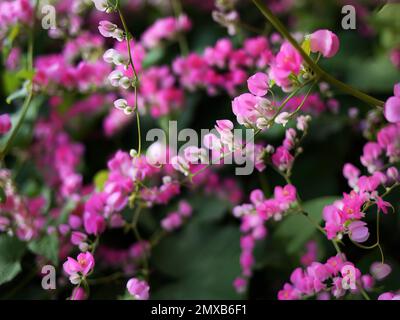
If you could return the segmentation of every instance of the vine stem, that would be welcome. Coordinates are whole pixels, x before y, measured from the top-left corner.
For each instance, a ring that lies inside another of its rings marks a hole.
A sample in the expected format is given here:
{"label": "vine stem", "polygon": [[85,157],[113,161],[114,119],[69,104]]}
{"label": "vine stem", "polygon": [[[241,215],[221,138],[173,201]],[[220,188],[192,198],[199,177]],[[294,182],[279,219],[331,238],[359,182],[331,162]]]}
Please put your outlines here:
{"label": "vine stem", "polygon": [[129,64],[131,65],[134,75],[134,79],[133,83],[134,87],[135,102],[136,116],[137,127],[138,137],[138,151],[137,156],[138,158],[141,154],[141,131],[140,118],[138,106],[138,92],[139,80],[137,72],[135,67],[134,64],[131,51],[130,38],[130,33],[127,26],[124,16],[121,10],[118,7],[118,13],[122,24],[124,29],[127,46],[129,60]]}
{"label": "vine stem", "polygon": [[[13,142],[25,119],[27,113],[30,107],[33,96],[33,84],[31,78],[27,84],[27,94],[23,103],[21,112],[16,124],[13,128],[9,137],[5,145],[0,152],[0,162],[3,162],[4,159],[12,145]],[[40,0],[36,0],[34,12],[34,16],[32,26],[30,29],[28,41],[28,47],[27,68],[29,72],[33,72],[33,62],[34,40],[34,34],[36,22],[36,14],[38,11]]]}
{"label": "vine stem", "polygon": [[[181,30],[178,34],[178,41],[181,53],[183,56],[187,56],[189,53],[189,47],[186,38]],[[174,12],[175,18],[177,19],[181,16],[183,12],[182,7],[182,3],[181,5],[180,0],[170,0],[171,6]]]}
{"label": "vine stem", "polygon": [[268,8],[263,2],[262,0],[252,0],[257,7],[260,11],[278,31],[282,36],[288,40],[291,44],[299,53],[307,64],[317,75],[320,80],[323,80],[338,88],[344,92],[353,96],[365,102],[370,105],[376,106],[381,108],[384,106],[384,102],[373,97],[349,85],[344,83],[332,76],[315,63],[304,51],[294,38],[291,35],[284,25],[281,22]]}

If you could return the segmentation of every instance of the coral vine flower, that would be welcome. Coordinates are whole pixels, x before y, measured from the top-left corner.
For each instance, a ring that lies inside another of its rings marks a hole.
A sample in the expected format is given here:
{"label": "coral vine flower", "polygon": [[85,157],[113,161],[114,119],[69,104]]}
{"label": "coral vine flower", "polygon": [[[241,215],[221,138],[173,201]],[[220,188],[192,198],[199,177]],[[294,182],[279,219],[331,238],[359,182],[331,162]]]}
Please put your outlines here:
{"label": "coral vine flower", "polygon": [[66,262],[63,264],[63,268],[66,273],[70,276],[71,283],[75,284],[79,283],[80,276],[86,276],[93,270],[95,263],[94,256],[89,252],[81,253],[77,256],[77,260],[70,257],[68,257]]}
{"label": "coral vine flower", "polygon": [[338,52],[339,48],[339,40],[337,36],[332,32],[325,29],[315,31],[315,32],[310,35],[310,44],[312,52],[320,52],[324,57],[329,58],[333,57]]}
{"label": "coral vine flower", "polygon": [[268,83],[269,79],[268,75],[264,73],[259,72],[251,76],[247,81],[248,87],[250,92],[255,95],[258,96],[263,96],[267,94],[269,87]]}
{"label": "coral vine flower", "polygon": [[394,96],[390,97],[385,103],[384,109],[384,113],[385,117],[389,122],[394,123],[400,122],[400,83],[399,83],[394,86]]}
{"label": "coral vine flower", "polygon": [[137,279],[138,278],[131,278],[127,283],[127,288],[130,294],[137,300],[147,300],[149,297],[149,289],[150,289],[146,281]]}

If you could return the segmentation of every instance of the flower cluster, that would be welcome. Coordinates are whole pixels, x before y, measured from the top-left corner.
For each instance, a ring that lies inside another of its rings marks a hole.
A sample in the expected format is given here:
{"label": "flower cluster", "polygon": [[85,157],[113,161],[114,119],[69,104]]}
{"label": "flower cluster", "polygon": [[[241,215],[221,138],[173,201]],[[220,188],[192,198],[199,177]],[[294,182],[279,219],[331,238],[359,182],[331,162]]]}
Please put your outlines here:
{"label": "flower cluster", "polygon": [[187,15],[181,15],[178,17],[168,17],[161,19],[159,19],[142,34],[141,41],[146,49],[150,49],[160,45],[164,41],[170,41],[177,38],[178,35],[191,29],[191,22]]}
{"label": "flower cluster", "polygon": [[173,71],[178,75],[180,84],[187,89],[192,91],[198,88],[205,88],[209,95],[214,95],[221,91],[226,91],[229,95],[234,95],[246,79],[248,75],[248,70],[255,67],[260,68],[264,68],[269,64],[273,57],[267,39],[263,37],[248,38],[244,43],[243,47],[238,49],[234,48],[231,40],[227,39],[218,40],[214,47],[207,47],[204,51],[202,55],[195,53],[191,53],[186,57],[180,57],[175,60],[173,64]]}
{"label": "flower cluster", "polygon": [[78,171],[78,167],[80,163],[84,148],[82,144],[71,141],[70,137],[63,129],[62,120],[56,114],[52,114],[48,120],[42,120],[37,123],[34,130],[34,142],[30,150],[34,156],[37,167],[42,173],[49,186],[54,187],[59,191],[58,196],[62,199],[72,198],[79,199],[83,181],[82,176]]}
{"label": "flower cluster", "polygon": [[0,232],[6,232],[11,235],[15,235],[20,239],[24,241],[29,241],[38,237],[46,222],[43,212],[46,206],[46,202],[44,197],[29,198],[19,195],[11,179],[11,174],[8,170],[2,169],[0,172],[0,185],[4,194],[2,195],[5,199],[0,202]]}
{"label": "flower cluster", "polygon": [[29,0],[14,0],[12,1],[2,1],[0,4],[0,40],[4,38],[13,25],[20,23],[27,25],[31,24],[33,17],[33,9],[31,4]]}
{"label": "flower cluster", "polygon": [[[368,274],[362,275],[359,269],[354,266],[354,264],[346,260],[343,254],[339,254],[328,259],[325,263],[313,262],[304,270],[301,268],[296,268],[292,273],[290,277],[290,283],[285,283],[284,288],[278,292],[278,300],[298,300],[314,296],[318,299],[322,300],[326,300],[332,297],[338,298],[342,297],[348,293],[352,294],[356,294],[363,290],[370,291],[373,287],[375,282],[374,277]],[[377,273],[380,275],[375,279],[380,280],[387,276],[387,272],[385,275]],[[377,267],[371,266],[371,272]],[[378,277],[383,275],[383,277]]]}
{"label": "flower cluster", "polygon": [[296,188],[289,184],[283,187],[277,186],[274,191],[274,198],[266,199],[262,191],[257,189],[251,192],[250,197],[251,202],[237,206],[233,210],[233,215],[241,220],[241,224],[240,229],[242,233],[240,242],[242,251],[240,258],[240,262],[242,269],[242,276],[235,280],[234,285],[238,292],[243,292],[246,286],[247,280],[252,274],[252,268],[254,261],[253,251],[256,241],[264,239],[267,234],[267,230],[264,224],[267,220],[272,219],[277,221],[282,219],[282,217],[291,207],[295,205],[297,198]]}
{"label": "flower cluster", "polygon": [[163,229],[169,232],[170,232],[177,229],[182,225],[184,221],[192,215],[192,208],[189,203],[185,201],[181,201],[178,206],[178,208],[176,212],[172,212],[168,214],[165,218],[161,220],[161,225]]}
{"label": "flower cluster", "polygon": [[343,173],[352,189],[351,193],[344,193],[343,199],[337,201],[333,204],[325,207],[323,212],[323,216],[328,239],[336,238],[341,239],[344,234],[348,234],[351,239],[356,242],[365,242],[369,237],[369,232],[366,222],[360,220],[366,215],[368,207],[374,204],[377,206],[378,212],[388,213],[388,208],[392,206],[386,201],[383,200],[383,196],[379,192],[379,188],[382,186],[389,188],[398,184],[399,178],[399,173],[395,166],[390,166],[399,160],[400,151],[398,146],[399,128],[398,124],[390,124],[377,132],[377,142],[368,142],[363,149],[363,154],[360,159],[361,163],[368,171],[370,175],[361,175],[361,171],[351,164],[346,164],[343,169]]}

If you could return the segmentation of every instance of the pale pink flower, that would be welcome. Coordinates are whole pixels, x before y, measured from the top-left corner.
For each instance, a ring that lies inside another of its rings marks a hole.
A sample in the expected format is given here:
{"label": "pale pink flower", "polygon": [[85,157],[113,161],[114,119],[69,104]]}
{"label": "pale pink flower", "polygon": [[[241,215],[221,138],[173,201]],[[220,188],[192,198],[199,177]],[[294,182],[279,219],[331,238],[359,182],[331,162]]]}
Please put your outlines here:
{"label": "pale pink flower", "polygon": [[149,291],[150,289],[146,281],[137,279],[138,278],[131,278],[127,283],[127,288],[130,294],[137,300],[148,300],[149,296]]}
{"label": "pale pink flower", "polygon": [[388,276],[391,273],[392,269],[390,266],[390,265],[383,263],[379,262],[375,262],[371,264],[370,271],[374,278],[378,280],[382,280]]}

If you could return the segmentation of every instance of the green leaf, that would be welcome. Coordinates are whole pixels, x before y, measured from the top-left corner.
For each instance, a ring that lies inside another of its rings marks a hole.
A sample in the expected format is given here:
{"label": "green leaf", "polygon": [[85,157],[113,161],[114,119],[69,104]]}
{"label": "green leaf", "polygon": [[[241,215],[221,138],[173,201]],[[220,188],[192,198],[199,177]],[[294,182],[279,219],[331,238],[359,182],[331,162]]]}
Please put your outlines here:
{"label": "green leaf", "polygon": [[18,98],[21,98],[26,96],[27,94],[27,90],[25,86],[22,87],[22,88],[12,93],[6,98],[6,102],[9,104],[14,100]]}
{"label": "green leaf", "polygon": [[7,282],[12,280],[21,270],[21,266],[20,262],[25,252],[26,248],[25,244],[16,238],[4,234],[0,236],[0,285]]}
{"label": "green leaf", "polygon": [[[157,271],[172,279],[169,283],[162,285],[160,289],[154,291],[152,295],[153,299],[235,299],[239,298],[232,287],[232,283],[236,276],[240,274],[239,258],[240,254],[239,240],[240,234],[237,226],[223,226],[209,220],[205,221],[201,216],[207,212],[194,210],[193,217],[181,230],[167,236],[154,250],[152,254],[152,263]],[[209,200],[203,198],[203,203]]]}
{"label": "green leaf", "polygon": [[98,172],[97,172],[94,178],[94,183],[97,191],[102,191],[107,180],[109,175],[109,172],[106,170],[102,170]]}
{"label": "green leaf", "polygon": [[59,243],[58,238],[56,234],[51,234],[53,235],[46,235],[44,236],[40,239],[33,241],[32,241],[28,244],[28,248],[34,253],[44,257],[51,261],[54,265],[58,265],[58,261]]}
{"label": "green leaf", "polygon": [[146,56],[143,62],[143,68],[147,68],[158,63],[163,57],[165,55],[165,51],[164,48],[160,47],[159,47],[152,49]]}
{"label": "green leaf", "polygon": [[18,90],[20,86],[20,80],[16,75],[15,73],[5,71],[2,75],[3,84],[3,88],[6,95],[9,95],[14,92]]}
{"label": "green leaf", "polygon": [[17,77],[26,80],[32,80],[35,74],[35,72],[34,70],[20,69],[16,74]]}
{"label": "green leaf", "polygon": [[[303,248],[305,244],[312,236],[318,232],[316,226],[308,219],[303,215],[294,213],[289,215],[284,219],[275,232],[273,237],[277,240],[286,242],[286,249],[288,254],[292,254]],[[310,218],[317,223],[320,224],[322,220],[322,211],[325,206],[333,203],[338,197],[322,197],[308,201],[303,204],[304,210],[308,213]]]}
{"label": "green leaf", "polygon": [[229,204],[228,202],[214,196],[210,196],[204,197],[206,196],[197,194],[192,197],[188,199],[189,203],[192,205],[194,212],[199,212],[197,219],[202,222],[209,221],[215,221],[221,219],[224,215],[224,214],[228,212],[229,208]]}

